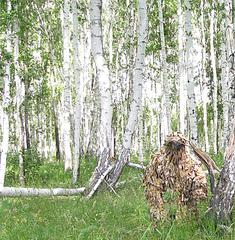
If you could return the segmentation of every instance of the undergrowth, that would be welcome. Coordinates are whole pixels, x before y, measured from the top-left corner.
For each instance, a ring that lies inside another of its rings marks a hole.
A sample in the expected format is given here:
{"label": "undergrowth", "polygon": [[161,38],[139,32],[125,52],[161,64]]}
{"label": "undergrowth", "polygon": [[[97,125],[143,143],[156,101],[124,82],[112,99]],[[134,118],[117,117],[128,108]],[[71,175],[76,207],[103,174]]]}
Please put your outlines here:
{"label": "undergrowth", "polygon": [[[142,175],[141,171],[126,167],[119,182],[125,182],[117,188],[115,193],[112,191],[100,191],[91,200],[86,200],[82,196],[70,197],[43,197],[21,198],[1,198],[0,203],[0,220],[1,224],[0,235],[0,240],[22,240],[26,239],[39,240],[62,240],[66,239],[103,240],[122,240],[120,239],[135,240],[198,240],[235,240],[235,229],[233,225],[226,227],[226,231],[222,234],[206,216],[205,212],[208,204],[207,200],[199,204],[199,214],[198,219],[189,215],[183,219],[177,220],[173,219],[162,222],[157,225],[156,229],[153,229],[149,216],[148,207],[144,195],[144,190],[142,184]],[[44,187],[71,187],[71,172],[64,173],[62,164],[58,163],[45,163],[45,162],[34,167],[32,172],[28,172],[27,186]],[[80,180],[78,186],[84,186],[90,177],[95,165],[95,161],[90,159],[82,160]],[[7,170],[6,183],[9,186],[18,186],[17,178],[13,173],[15,167],[11,160]]]}

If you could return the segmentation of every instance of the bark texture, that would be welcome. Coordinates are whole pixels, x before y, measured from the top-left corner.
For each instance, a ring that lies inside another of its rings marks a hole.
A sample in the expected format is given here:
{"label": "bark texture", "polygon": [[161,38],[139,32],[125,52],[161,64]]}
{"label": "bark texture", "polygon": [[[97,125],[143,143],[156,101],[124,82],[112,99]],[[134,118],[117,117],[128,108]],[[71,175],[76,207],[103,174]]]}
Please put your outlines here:
{"label": "bark texture", "polygon": [[[9,115],[8,117],[7,107],[9,106],[10,94],[10,59],[7,59],[5,63],[5,67],[4,86],[3,92],[2,109],[1,108],[2,113],[1,122],[0,122],[2,129],[1,128],[2,136],[0,135],[1,139],[0,152],[0,189],[4,187],[4,181],[6,169],[6,163],[7,155],[9,144]],[[9,21],[7,22],[6,37],[6,51],[9,55],[11,52],[11,26]],[[11,11],[11,4],[10,0],[6,0],[7,8],[7,14],[10,15]]]}
{"label": "bark texture", "polygon": [[216,188],[210,204],[211,209],[211,213],[215,219],[219,222],[225,222],[225,223],[230,221],[231,214],[233,207],[233,203],[235,191],[235,121],[234,119],[232,130],[230,136],[228,145],[226,149],[224,166],[221,172],[217,187]]}
{"label": "bark texture", "polygon": [[139,0],[138,11],[139,9],[139,26],[138,43],[136,60],[136,64],[134,69],[133,84],[133,99],[130,106],[130,111],[123,139],[122,147],[121,148],[117,163],[115,164],[114,168],[108,178],[108,183],[112,186],[114,186],[118,180],[123,168],[128,161],[133,133],[134,133],[134,130],[138,123],[138,115],[141,108],[142,101],[142,97],[143,77],[144,79],[143,72],[145,64],[144,59],[145,61],[145,49],[147,33],[147,17],[146,0]]}
{"label": "bark texture", "polygon": [[0,196],[9,197],[22,197],[41,196],[68,196],[77,195],[83,193],[85,188],[69,189],[60,188],[48,189],[27,188],[19,188],[9,187],[5,187],[1,189],[0,190]]}
{"label": "bark texture", "polygon": [[97,165],[94,171],[90,180],[88,188],[86,190],[87,197],[91,197],[102,182],[99,178],[103,178],[105,172],[110,172],[112,164],[111,161],[112,132],[111,123],[112,125],[112,107],[111,88],[111,84],[108,67],[104,57],[103,44],[102,25],[101,21],[102,9],[102,0],[91,0],[90,5],[91,36],[91,47],[92,55],[94,59],[96,67],[97,78],[99,87],[101,111],[100,117],[99,140],[99,154]]}
{"label": "bark texture", "polygon": [[196,109],[195,94],[194,89],[195,85],[194,81],[193,60],[194,55],[192,27],[192,26],[191,5],[190,0],[185,0],[185,8],[186,6],[185,13],[185,21],[186,41],[186,52],[187,72],[187,85],[188,103],[187,107],[188,111],[189,121],[190,139],[195,143],[196,143],[198,138],[197,135],[197,122]]}

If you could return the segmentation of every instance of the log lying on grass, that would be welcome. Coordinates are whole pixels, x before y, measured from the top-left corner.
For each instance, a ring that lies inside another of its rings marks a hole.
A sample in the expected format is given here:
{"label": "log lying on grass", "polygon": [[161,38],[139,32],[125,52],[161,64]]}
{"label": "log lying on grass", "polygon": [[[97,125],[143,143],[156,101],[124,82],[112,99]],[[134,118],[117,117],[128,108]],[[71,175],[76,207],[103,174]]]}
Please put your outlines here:
{"label": "log lying on grass", "polygon": [[147,168],[145,166],[140,164],[129,162],[128,161],[127,166],[142,170],[145,170]]}
{"label": "log lying on grass", "polygon": [[21,188],[9,187],[5,187],[1,189],[0,190],[0,196],[13,197],[21,197],[40,196],[71,196],[80,194],[84,192],[85,188],[68,189],[60,188],[47,189],[33,188]]}

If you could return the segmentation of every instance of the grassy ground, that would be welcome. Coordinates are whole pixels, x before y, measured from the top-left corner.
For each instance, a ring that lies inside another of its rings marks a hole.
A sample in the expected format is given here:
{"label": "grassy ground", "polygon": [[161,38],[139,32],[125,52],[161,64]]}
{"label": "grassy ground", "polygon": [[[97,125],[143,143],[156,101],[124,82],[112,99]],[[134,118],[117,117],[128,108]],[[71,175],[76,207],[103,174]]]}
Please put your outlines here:
{"label": "grassy ground", "polygon": [[[106,191],[100,192],[91,200],[86,200],[79,196],[75,197],[27,198],[0,198],[0,220],[1,224],[0,233],[0,239],[19,240],[29,239],[36,240],[54,240],[73,239],[96,240],[119,240],[123,239],[132,240],[147,240],[158,239],[179,240],[228,239],[235,240],[235,230],[233,226],[225,231],[223,235],[217,231],[205,216],[204,211],[206,210],[207,202],[200,204],[200,218],[197,220],[189,216],[184,219],[170,222],[165,222],[158,225],[156,230],[152,229],[141,180],[141,172],[134,169],[126,168],[121,180],[129,180],[126,184],[120,186],[117,190],[117,195],[111,192]],[[40,166],[37,170],[36,178],[28,174],[29,181],[28,186],[59,187],[70,187],[70,173],[64,174],[62,165],[54,164],[48,164]],[[87,161],[82,165],[80,185],[83,185],[88,180],[94,165],[93,161]],[[7,182],[8,185],[16,185],[11,169],[8,169]]]}

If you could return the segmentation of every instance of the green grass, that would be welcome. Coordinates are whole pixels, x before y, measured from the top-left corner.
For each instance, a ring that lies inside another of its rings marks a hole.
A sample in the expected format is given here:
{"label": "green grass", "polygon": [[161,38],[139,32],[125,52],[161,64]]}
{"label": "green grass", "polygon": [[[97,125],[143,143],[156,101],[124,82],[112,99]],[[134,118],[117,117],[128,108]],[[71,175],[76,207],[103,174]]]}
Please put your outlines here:
{"label": "green grass", "polygon": [[[106,191],[101,191],[97,193],[93,199],[87,200],[80,196],[74,197],[53,197],[47,198],[43,197],[23,198],[0,198],[0,220],[1,224],[0,233],[0,239],[19,240],[29,239],[48,240],[80,239],[89,240],[119,240],[123,239],[132,240],[153,240],[158,239],[167,240],[219,240],[223,239],[230,240],[235,240],[235,230],[233,226],[222,235],[205,216],[204,212],[207,206],[206,202],[200,204],[200,215],[198,221],[193,217],[188,216],[184,219],[159,223],[156,230],[152,228],[147,205],[145,200],[140,171],[134,169],[126,168],[122,176],[120,181],[125,180],[129,181],[117,189],[117,195],[112,192]],[[47,163],[37,168],[37,178],[29,178],[28,186],[36,185],[38,187],[71,187],[70,180],[70,173],[63,174],[63,165]],[[89,178],[94,167],[94,160],[82,162],[80,185],[84,185]],[[7,179],[8,184],[17,185],[13,180]]]}

